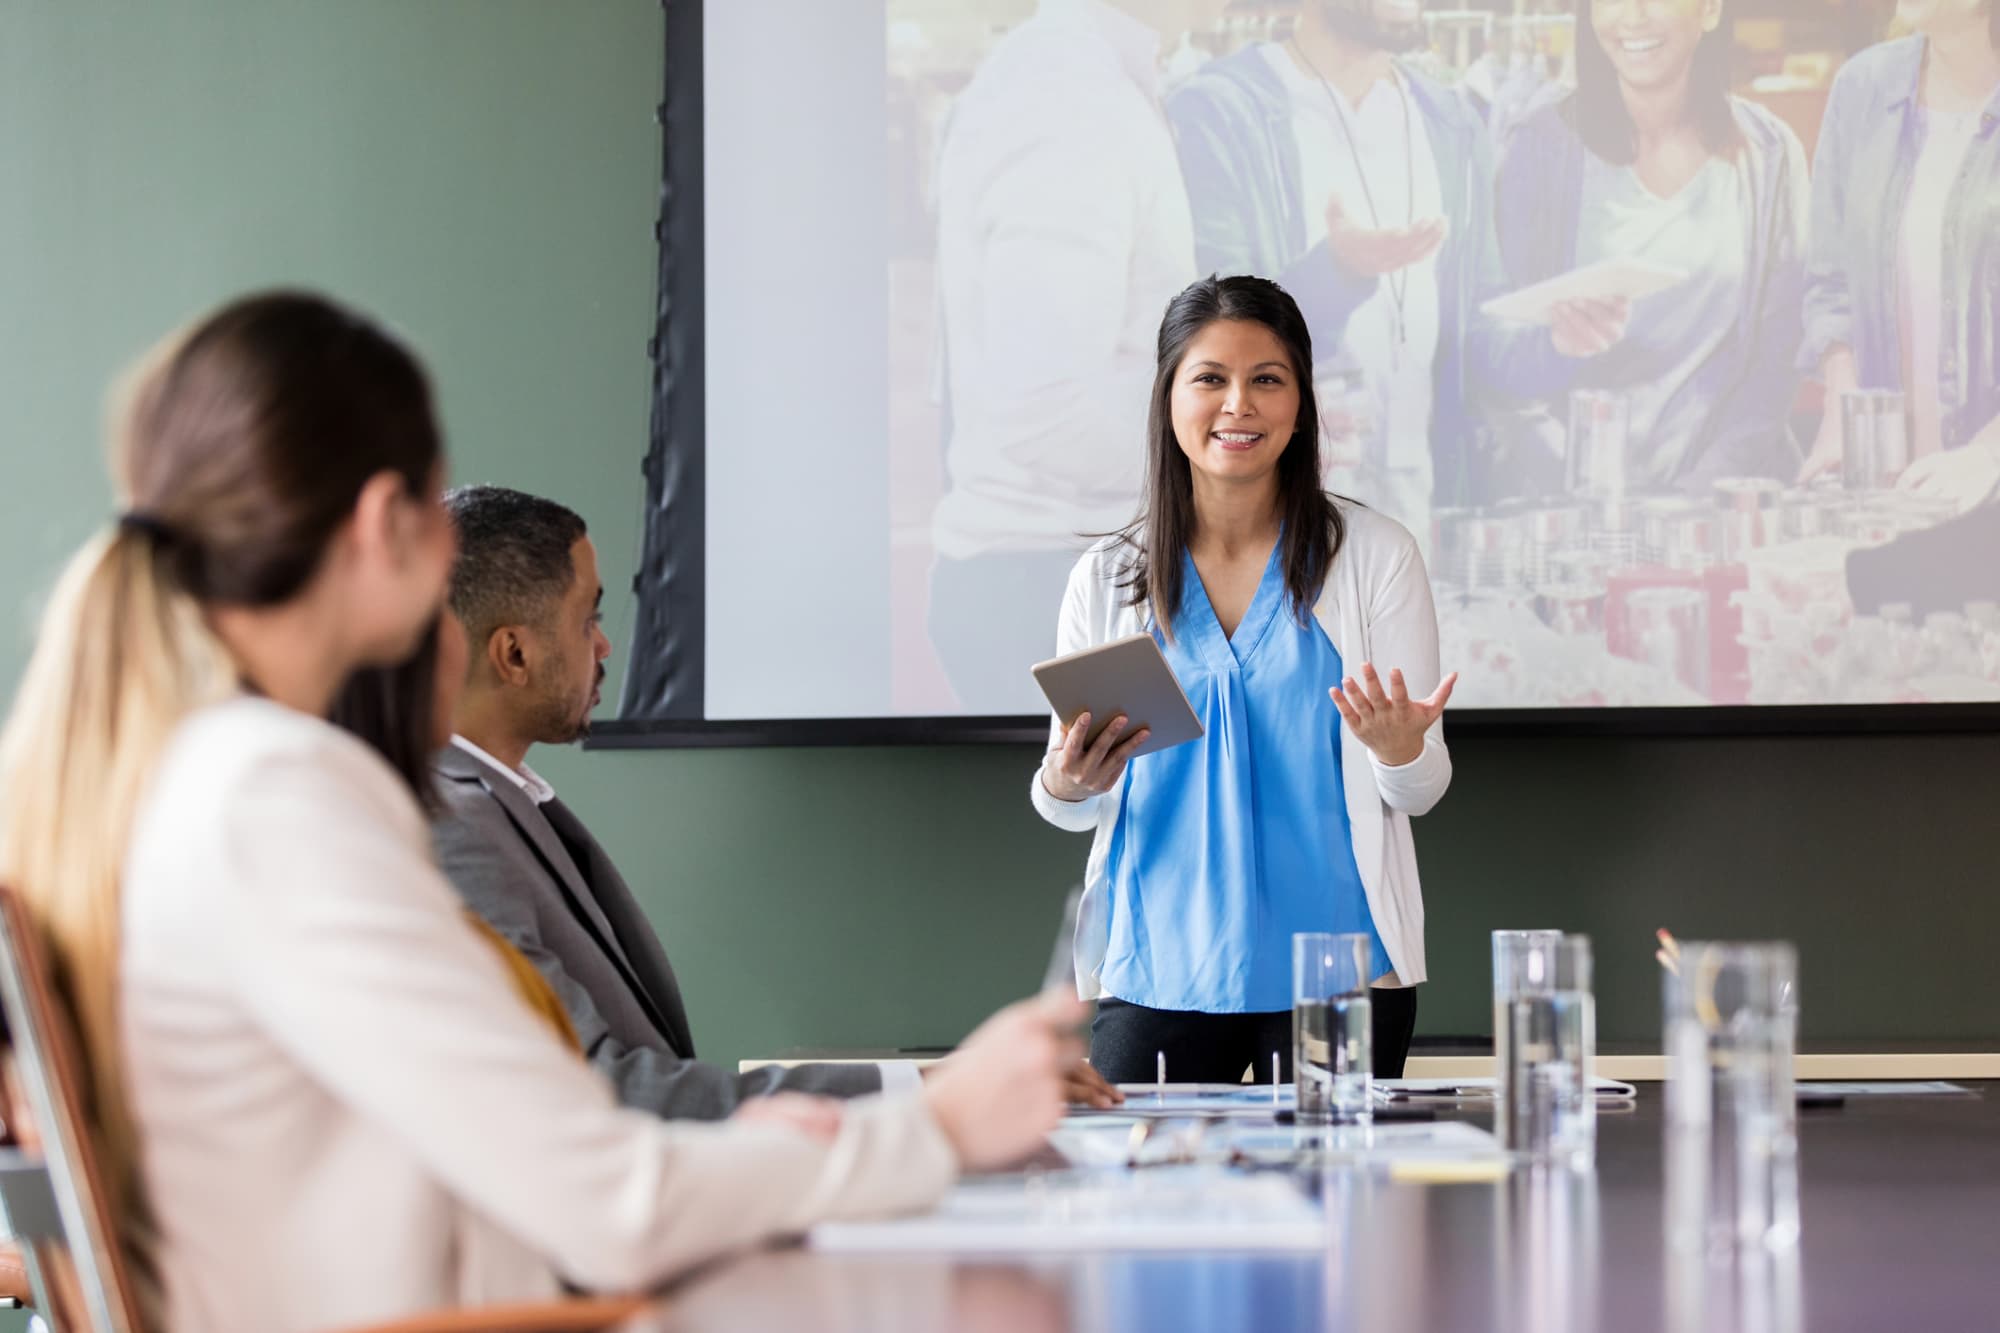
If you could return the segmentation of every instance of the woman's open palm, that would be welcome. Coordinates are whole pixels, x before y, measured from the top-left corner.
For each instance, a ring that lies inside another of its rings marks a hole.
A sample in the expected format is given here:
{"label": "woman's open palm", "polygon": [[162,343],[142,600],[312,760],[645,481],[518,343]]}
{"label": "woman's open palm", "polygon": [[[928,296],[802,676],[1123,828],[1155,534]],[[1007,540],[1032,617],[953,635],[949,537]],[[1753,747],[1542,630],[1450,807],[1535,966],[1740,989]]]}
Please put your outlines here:
{"label": "woman's open palm", "polygon": [[1328,691],[1336,707],[1352,733],[1383,763],[1396,767],[1413,761],[1422,753],[1425,733],[1443,711],[1459,675],[1455,672],[1447,675],[1428,699],[1412,700],[1400,669],[1391,670],[1386,688],[1372,663],[1363,663],[1359,681],[1353,675]]}

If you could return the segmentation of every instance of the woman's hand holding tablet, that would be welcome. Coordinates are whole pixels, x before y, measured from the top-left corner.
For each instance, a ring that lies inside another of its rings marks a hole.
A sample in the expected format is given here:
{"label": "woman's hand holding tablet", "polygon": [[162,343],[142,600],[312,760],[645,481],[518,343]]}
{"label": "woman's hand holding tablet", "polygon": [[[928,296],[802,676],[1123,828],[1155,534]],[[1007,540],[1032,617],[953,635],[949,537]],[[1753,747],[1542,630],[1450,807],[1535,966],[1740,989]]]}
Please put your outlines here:
{"label": "woman's hand holding tablet", "polygon": [[1152,636],[1141,632],[1034,665],[1032,671],[1062,726],[1061,737],[1045,758],[1041,779],[1047,791],[1061,801],[1077,802],[1108,791],[1121,779],[1127,762],[1136,756],[1198,738],[1203,729]]}
{"label": "woman's hand holding tablet", "polygon": [[1049,793],[1060,800],[1075,802],[1109,791],[1119,780],[1133,752],[1151,736],[1145,726],[1120,740],[1129,720],[1120,713],[1091,740],[1092,717],[1088,712],[1081,714],[1065,729],[1063,744],[1049,751],[1044,761],[1042,781]]}

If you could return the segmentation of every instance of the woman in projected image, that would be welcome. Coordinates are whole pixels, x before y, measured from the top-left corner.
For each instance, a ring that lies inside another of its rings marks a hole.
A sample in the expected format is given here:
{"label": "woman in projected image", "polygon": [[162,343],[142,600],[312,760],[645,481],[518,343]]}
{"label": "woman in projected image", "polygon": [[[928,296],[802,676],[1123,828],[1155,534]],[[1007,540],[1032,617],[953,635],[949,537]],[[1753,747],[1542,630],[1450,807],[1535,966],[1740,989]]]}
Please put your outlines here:
{"label": "woman in projected image", "polygon": [[1961,610],[1965,603],[2000,600],[2000,133],[2000,7],[1991,0],[1901,0],[1896,15],[1910,35],[1869,48],[1843,66],[1831,92],[1815,157],[1812,254],[1806,293],[1804,361],[1825,383],[1827,410],[1802,475],[1807,479],[1840,467],[1844,457],[1840,395],[1855,388],[1897,390],[1905,395],[1910,463],[1896,482],[1903,490],[1949,499],[1957,518],[1849,557],[1848,586],[1857,611],[1903,601],[1921,612]]}
{"label": "woman in projected image", "polygon": [[1984,501],[2000,482],[2000,133],[2000,8],[1991,0],[1901,0],[1896,15],[1911,35],[1870,48],[1846,63],[1833,84],[1816,153],[1813,204],[1813,250],[1805,297],[1805,364],[1824,379],[1828,409],[1802,474],[1808,478],[1839,467],[1842,457],[1840,394],[1857,387],[1905,391],[1912,463],[1903,485],[1953,496],[1965,507]]}
{"label": "woman in projected image", "polygon": [[1167,98],[1192,212],[1198,272],[1261,274],[1281,281],[1305,311],[1321,362],[1314,374],[1327,417],[1324,446],[1330,484],[1361,497],[1429,541],[1433,504],[1467,504],[1485,489],[1476,442],[1488,400],[1534,401],[1568,384],[1575,360],[1596,355],[1617,342],[1626,312],[1616,301],[1560,302],[1548,330],[1504,325],[1479,317],[1480,304],[1503,289],[1493,230],[1492,154],[1484,122],[1462,91],[1434,78],[1416,56],[1427,38],[1420,0],[1308,0],[1283,41],[1255,43],[1214,62]]}
{"label": "woman in projected image", "polygon": [[1159,332],[1144,503],[1133,524],[1092,548],[1073,569],[1058,623],[1058,651],[1068,653],[1143,631],[1155,636],[1206,730],[1198,741],[1131,759],[1147,733],[1115,718],[1092,743],[1090,716],[1057,726],[1031,789],[1035,809],[1058,828],[1095,831],[1077,934],[1077,975],[1084,995],[1100,994],[1091,1061],[1112,1082],[1152,1079],[1160,1053],[1174,1081],[1236,1081],[1253,1062],[1261,1077],[1274,1054],[1290,1070],[1291,935],[1308,930],[1371,934],[1375,1072],[1400,1075],[1415,1021],[1415,985],[1424,980],[1423,911],[1409,821],[1441,798],[1452,772],[1439,721],[1456,677],[1441,680],[1436,620],[1426,571],[1412,536],[1388,517],[1322,491],[1310,334],[1298,306],[1278,285],[1254,276],[1202,279],[1172,300]]}
{"label": "woman in projected image", "polygon": [[[1793,477],[1800,459],[1786,426],[1795,392],[1806,240],[1808,183],[1802,147],[1791,130],[1765,109],[1729,94],[1723,0],[1578,0],[1577,88],[1525,118],[1504,152],[1497,192],[1499,243],[1512,281],[1523,286],[1602,260],[1636,259],[1682,275],[1668,290],[1635,300],[1624,341],[1578,368],[1573,389],[1617,392],[1625,398],[1629,418],[1624,476],[1630,489],[1698,491],[1723,476]],[[1542,492],[1561,485],[1560,452],[1530,450],[1515,461],[1517,488]],[[1567,402],[1548,404],[1557,424],[1567,421]]]}

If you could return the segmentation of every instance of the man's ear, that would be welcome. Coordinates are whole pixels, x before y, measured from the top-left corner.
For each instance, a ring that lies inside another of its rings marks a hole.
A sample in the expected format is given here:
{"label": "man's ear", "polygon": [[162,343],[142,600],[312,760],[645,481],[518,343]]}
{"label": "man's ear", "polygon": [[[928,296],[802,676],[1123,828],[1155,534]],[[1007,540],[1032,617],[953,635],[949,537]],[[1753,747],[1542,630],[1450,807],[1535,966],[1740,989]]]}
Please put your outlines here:
{"label": "man's ear", "polygon": [[487,641],[484,657],[495,678],[504,686],[525,687],[530,680],[533,649],[525,627],[503,625],[494,630]]}

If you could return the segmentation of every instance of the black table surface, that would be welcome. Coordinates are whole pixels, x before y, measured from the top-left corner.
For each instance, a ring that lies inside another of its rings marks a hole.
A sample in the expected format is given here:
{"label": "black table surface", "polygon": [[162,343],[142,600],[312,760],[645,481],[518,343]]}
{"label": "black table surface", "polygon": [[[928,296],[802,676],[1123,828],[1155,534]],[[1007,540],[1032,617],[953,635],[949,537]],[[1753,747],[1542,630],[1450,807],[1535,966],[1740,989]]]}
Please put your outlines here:
{"label": "black table surface", "polygon": [[830,1256],[796,1248],[765,1251],[711,1266],[672,1289],[645,1327],[671,1331],[785,1329],[878,1333],[954,1330],[1076,1331],[1327,1329],[1360,1333],[1469,1329],[1646,1333],[1650,1330],[2000,1330],[2000,1084],[1969,1083],[1970,1097],[1850,1097],[1842,1107],[1800,1113],[1800,1239],[1795,1251],[1753,1255],[1692,1251],[1667,1244],[1664,1133],[1658,1087],[1643,1087],[1635,1105],[1600,1116],[1595,1168],[1586,1172],[1517,1170],[1498,1183],[1410,1184],[1355,1166],[1302,1176],[1302,1187],[1321,1191],[1328,1241],[1321,1253],[1059,1253],[1022,1258]]}

